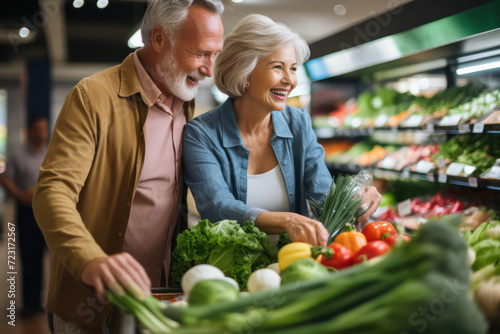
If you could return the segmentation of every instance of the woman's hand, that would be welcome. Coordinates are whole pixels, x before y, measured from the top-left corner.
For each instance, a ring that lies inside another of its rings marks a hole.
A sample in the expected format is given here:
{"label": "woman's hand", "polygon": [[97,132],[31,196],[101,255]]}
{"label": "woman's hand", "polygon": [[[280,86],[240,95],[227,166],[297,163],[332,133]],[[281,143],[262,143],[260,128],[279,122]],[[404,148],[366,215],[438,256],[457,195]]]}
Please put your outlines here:
{"label": "woman's hand", "polygon": [[265,211],[258,216],[255,223],[258,228],[267,233],[287,233],[293,242],[306,242],[314,246],[321,245],[326,246],[329,236],[327,231],[321,222],[308,218],[299,214],[286,212],[271,212]]}
{"label": "woman's hand", "polygon": [[120,287],[126,287],[132,282],[136,282],[146,295],[150,295],[151,284],[146,272],[142,266],[128,253],[120,253],[108,257],[95,259],[86,265],[82,273],[81,278],[82,282],[87,285],[93,287],[96,291],[98,297],[102,300],[106,300],[106,286],[114,292],[120,294]]}
{"label": "woman's hand", "polygon": [[368,219],[377,209],[380,203],[382,197],[381,195],[374,186],[370,186],[365,188],[365,194],[362,199],[361,206],[365,204],[366,203],[370,203],[368,208],[362,216],[358,218],[358,222],[362,222]]}

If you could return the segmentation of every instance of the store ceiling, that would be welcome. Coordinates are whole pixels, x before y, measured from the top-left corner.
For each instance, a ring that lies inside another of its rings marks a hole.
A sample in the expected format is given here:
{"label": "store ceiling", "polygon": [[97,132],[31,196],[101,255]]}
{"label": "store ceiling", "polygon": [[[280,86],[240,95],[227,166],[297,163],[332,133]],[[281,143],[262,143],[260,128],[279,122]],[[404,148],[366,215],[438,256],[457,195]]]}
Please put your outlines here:
{"label": "store ceiling", "polygon": [[[120,62],[131,50],[127,45],[128,38],[139,28],[146,5],[146,0],[110,0],[107,8],[99,9],[96,5],[97,0],[85,0],[84,5],[78,9],[73,7],[73,0],[18,0],[14,1],[2,1],[0,5],[0,64],[4,66],[27,59],[47,56],[56,64],[110,64]],[[234,3],[229,0],[224,0],[226,8],[223,18],[226,33],[232,29],[239,19],[250,13],[258,13],[266,15],[293,28],[310,43],[331,35],[375,15],[412,0],[345,0],[341,1],[319,0],[247,0],[241,3]],[[24,26],[31,30],[31,35],[24,39],[20,38],[18,30]]]}

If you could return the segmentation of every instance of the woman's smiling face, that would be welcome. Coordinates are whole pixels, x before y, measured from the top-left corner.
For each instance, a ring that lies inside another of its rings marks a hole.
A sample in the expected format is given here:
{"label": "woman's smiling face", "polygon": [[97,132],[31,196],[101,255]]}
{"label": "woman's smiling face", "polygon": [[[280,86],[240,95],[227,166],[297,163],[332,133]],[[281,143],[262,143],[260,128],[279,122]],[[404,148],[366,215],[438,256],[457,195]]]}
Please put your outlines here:
{"label": "woman's smiling face", "polygon": [[275,51],[268,56],[259,61],[256,66],[249,79],[250,86],[246,89],[245,95],[261,105],[270,112],[276,110],[283,110],[288,96],[297,84],[297,79],[296,75],[297,67],[297,63],[295,53],[293,46],[286,46]]}

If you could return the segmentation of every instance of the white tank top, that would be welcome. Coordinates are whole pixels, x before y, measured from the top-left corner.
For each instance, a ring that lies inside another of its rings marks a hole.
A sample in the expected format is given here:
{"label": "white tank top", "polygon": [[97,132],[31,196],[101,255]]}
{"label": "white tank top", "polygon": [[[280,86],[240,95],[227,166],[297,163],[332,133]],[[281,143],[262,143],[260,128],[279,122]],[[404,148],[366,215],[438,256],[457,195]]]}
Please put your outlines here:
{"label": "white tank top", "polygon": [[[256,175],[247,175],[247,199],[246,204],[251,207],[255,207],[267,210],[273,212],[289,212],[291,208],[283,175],[279,165],[278,165],[271,170],[265,173]],[[280,236],[276,234],[271,234],[270,237],[276,244]]]}

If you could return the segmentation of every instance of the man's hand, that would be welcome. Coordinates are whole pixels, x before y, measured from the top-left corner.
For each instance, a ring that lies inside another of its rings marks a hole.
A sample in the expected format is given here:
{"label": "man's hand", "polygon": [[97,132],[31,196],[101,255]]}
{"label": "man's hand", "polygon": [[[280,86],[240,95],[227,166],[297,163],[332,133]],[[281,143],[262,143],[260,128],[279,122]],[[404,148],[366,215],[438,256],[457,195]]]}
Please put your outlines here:
{"label": "man's hand", "polygon": [[106,300],[106,295],[105,288],[107,287],[117,294],[121,294],[121,287],[126,287],[132,282],[136,282],[146,295],[150,295],[151,283],[147,274],[143,267],[128,253],[120,253],[104,258],[99,258],[94,260],[87,264],[82,273],[81,278],[82,282],[87,285],[93,287],[96,291],[98,297],[103,300]]}
{"label": "man's hand", "polygon": [[360,206],[364,205],[366,203],[370,203],[368,208],[362,216],[358,218],[358,222],[362,222],[368,219],[377,209],[380,203],[382,197],[375,187],[371,186],[365,188],[365,195],[364,195]]}

